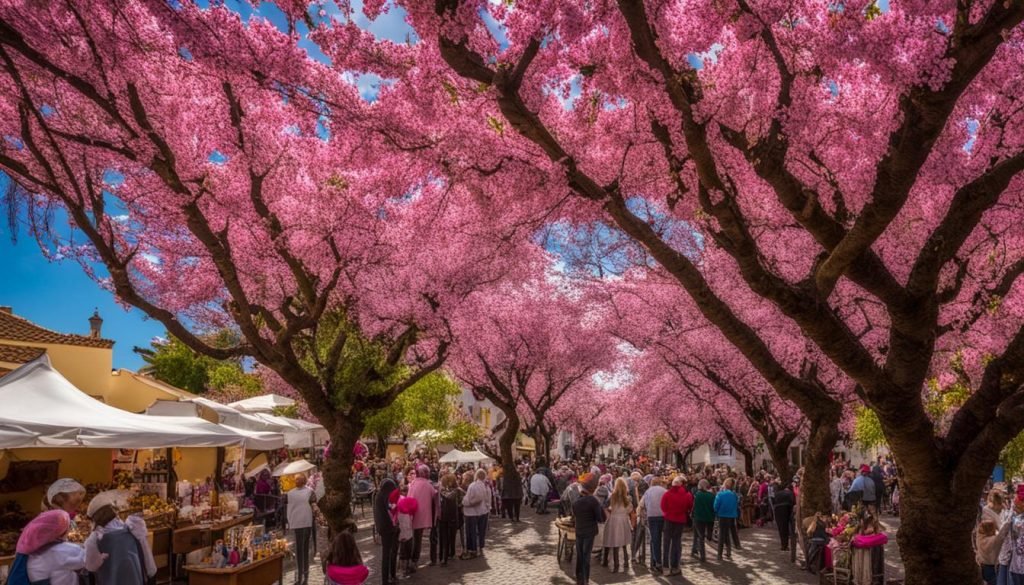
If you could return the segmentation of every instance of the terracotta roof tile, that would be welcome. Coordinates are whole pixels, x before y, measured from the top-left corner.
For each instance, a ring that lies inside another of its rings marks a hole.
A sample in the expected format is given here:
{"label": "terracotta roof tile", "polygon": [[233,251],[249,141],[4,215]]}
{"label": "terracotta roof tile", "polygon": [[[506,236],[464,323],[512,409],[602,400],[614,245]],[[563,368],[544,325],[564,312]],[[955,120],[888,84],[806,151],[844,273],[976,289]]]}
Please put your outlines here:
{"label": "terracotta roof tile", "polygon": [[99,338],[95,338],[79,335],[59,333],[39,326],[21,317],[0,310],[0,339],[4,340],[34,343],[41,343],[71,345],[100,348],[112,348],[115,341]]}
{"label": "terracotta roof tile", "polygon": [[25,363],[37,358],[47,351],[43,348],[24,346],[20,346],[0,344],[0,362],[15,363]]}

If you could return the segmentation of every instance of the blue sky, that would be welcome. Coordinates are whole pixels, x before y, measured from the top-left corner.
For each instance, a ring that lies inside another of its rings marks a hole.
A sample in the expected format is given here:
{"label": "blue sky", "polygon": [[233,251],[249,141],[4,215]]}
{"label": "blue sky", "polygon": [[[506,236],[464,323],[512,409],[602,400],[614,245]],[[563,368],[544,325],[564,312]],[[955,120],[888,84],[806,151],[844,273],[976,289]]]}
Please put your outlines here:
{"label": "blue sky", "polygon": [[[164,328],[154,321],[146,319],[138,309],[126,310],[115,302],[113,295],[102,289],[73,261],[51,262],[42,253],[34,238],[22,228],[14,244],[9,226],[5,220],[0,227],[0,256],[3,260],[0,282],[0,305],[11,306],[16,314],[47,328],[66,333],[87,334],[89,330],[88,319],[97,307],[104,320],[102,336],[116,341],[114,348],[114,366],[136,369],[143,363],[132,351],[133,346],[147,346],[152,337],[164,334]],[[6,177],[0,176],[0,192],[6,188]]]}

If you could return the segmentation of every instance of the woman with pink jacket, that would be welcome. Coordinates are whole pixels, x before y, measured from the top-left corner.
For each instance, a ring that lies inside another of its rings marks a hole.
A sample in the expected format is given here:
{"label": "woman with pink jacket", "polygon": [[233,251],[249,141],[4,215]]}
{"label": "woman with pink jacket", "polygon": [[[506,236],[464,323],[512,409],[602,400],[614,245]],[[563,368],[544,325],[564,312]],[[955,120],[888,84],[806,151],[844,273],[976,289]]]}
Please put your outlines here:
{"label": "woman with pink jacket", "polygon": [[425,465],[419,465],[416,469],[416,478],[409,484],[407,496],[416,500],[418,505],[417,510],[412,520],[413,536],[411,566],[414,572],[420,558],[422,539],[424,530],[432,528],[435,522],[438,508],[436,504],[438,493],[430,481],[430,469]]}

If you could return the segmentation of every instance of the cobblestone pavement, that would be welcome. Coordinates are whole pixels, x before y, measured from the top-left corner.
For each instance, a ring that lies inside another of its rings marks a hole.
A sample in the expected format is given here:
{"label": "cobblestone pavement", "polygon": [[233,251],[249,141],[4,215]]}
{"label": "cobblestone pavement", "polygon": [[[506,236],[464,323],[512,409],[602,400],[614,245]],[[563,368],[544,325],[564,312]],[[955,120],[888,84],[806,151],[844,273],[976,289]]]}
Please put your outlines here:
{"label": "cobblestone pavement", "polygon": [[[492,517],[489,523],[484,556],[471,560],[455,560],[447,567],[427,566],[429,547],[425,533],[420,569],[414,575],[399,582],[410,585],[447,585],[452,584],[479,585],[574,585],[574,564],[564,560],[560,563],[554,558],[559,533],[553,524],[554,515],[538,516],[524,510],[523,522],[514,525],[505,520]],[[684,535],[682,576],[653,575],[644,567],[630,566],[629,571],[613,574],[595,561],[592,565],[591,582],[603,585],[626,583],[644,585],[690,584],[695,585],[725,584],[748,585],[818,584],[818,578],[790,563],[788,553],[780,552],[777,533],[773,527],[741,529],[740,534],[743,550],[734,550],[732,561],[717,561],[711,553],[704,565],[689,556],[690,534]],[[378,555],[380,548],[372,542],[369,513],[363,518],[357,514],[360,519],[359,542],[364,561],[372,568],[368,585],[380,584]],[[903,578],[894,537],[886,550],[889,578]],[[318,555],[311,570],[310,585],[324,585]],[[890,535],[894,535],[899,519],[886,517],[884,523]],[[293,585],[293,572],[286,575],[284,585]]]}

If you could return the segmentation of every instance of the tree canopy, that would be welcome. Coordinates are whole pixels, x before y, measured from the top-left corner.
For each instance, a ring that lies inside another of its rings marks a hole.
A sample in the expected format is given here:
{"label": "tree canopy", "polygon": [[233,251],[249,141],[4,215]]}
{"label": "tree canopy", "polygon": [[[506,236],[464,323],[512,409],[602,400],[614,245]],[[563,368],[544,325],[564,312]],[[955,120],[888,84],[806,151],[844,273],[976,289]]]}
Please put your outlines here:
{"label": "tree canopy", "polygon": [[[402,9],[411,28],[407,43],[393,43],[357,26],[355,3],[276,2],[292,21],[311,28],[308,36],[192,3],[3,0],[0,4],[0,166],[14,181],[8,200],[26,207],[26,222],[49,253],[76,258],[122,300],[158,320],[182,343],[212,358],[252,357],[305,398],[313,415],[341,442],[355,441],[367,419],[448,360],[480,388],[517,381],[485,366],[496,356],[506,365],[537,339],[554,347],[526,366],[585,362],[555,360],[594,340],[581,334],[561,344],[565,295],[549,294],[523,306],[523,283],[635,288],[638,304],[611,293],[602,314],[620,318],[634,348],[677,375],[669,391],[699,396],[690,410],[735,405],[728,418],[765,399],[774,424],[802,433],[809,451],[801,493],[804,512],[828,507],[827,457],[858,404],[869,408],[902,468],[904,506],[900,542],[909,582],[974,581],[969,532],[978,493],[1005,446],[1024,429],[1024,310],[1021,206],[1024,164],[1024,4],[1018,0],[965,2],[849,2],[718,0],[458,0],[363,2],[365,17]],[[201,335],[227,326],[238,332],[238,344],[214,348]],[[383,80],[373,99],[362,98],[357,79],[371,75]],[[67,213],[74,230],[53,230],[54,206]],[[569,380],[579,370],[560,366],[551,380]],[[350,343],[380,348],[366,361]],[[326,58],[309,58],[309,42]]]}

